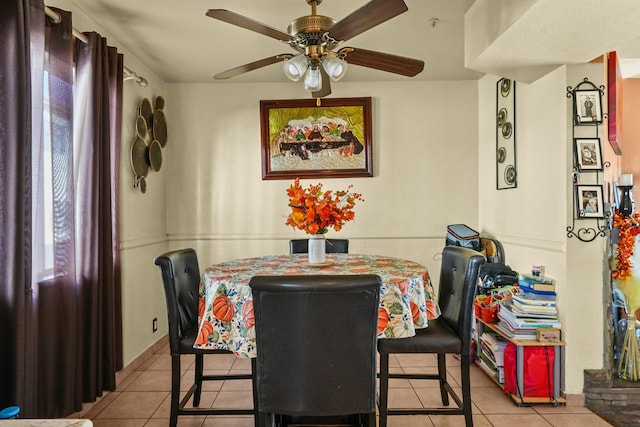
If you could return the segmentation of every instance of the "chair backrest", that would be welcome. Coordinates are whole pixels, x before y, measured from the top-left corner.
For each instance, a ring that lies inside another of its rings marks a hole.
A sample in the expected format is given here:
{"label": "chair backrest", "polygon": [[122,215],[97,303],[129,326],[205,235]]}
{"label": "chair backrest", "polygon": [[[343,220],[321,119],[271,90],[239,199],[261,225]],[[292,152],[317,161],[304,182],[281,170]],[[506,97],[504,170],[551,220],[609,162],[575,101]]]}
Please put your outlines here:
{"label": "chair backrest", "polygon": [[[348,239],[326,239],[326,253],[348,253],[349,241]],[[290,253],[293,254],[308,253],[308,239],[294,239],[289,241],[290,249]]]}
{"label": "chair backrest", "polygon": [[340,415],[375,412],[376,403],[376,350],[380,279],[378,275],[319,275],[315,276],[255,276],[249,281],[253,296],[257,347],[256,384],[260,412],[305,416]]}
{"label": "chair backrest", "polygon": [[499,240],[485,237],[480,238],[482,248],[482,252],[485,256],[488,262],[501,263],[505,263],[505,253],[504,248],[502,244]]}
{"label": "chair backrest", "polygon": [[454,246],[446,246],[443,250],[439,285],[438,302],[441,312],[441,316],[452,329],[457,332],[462,341],[462,354],[469,354],[470,346],[473,308],[479,268],[485,262],[485,258],[476,251],[466,248]]}
{"label": "chair backrest", "polygon": [[154,263],[161,267],[163,283],[167,306],[169,335],[171,354],[179,354],[179,341],[188,332],[197,327],[198,313],[200,274],[198,260],[195,250],[188,248],[165,253],[155,258]]}

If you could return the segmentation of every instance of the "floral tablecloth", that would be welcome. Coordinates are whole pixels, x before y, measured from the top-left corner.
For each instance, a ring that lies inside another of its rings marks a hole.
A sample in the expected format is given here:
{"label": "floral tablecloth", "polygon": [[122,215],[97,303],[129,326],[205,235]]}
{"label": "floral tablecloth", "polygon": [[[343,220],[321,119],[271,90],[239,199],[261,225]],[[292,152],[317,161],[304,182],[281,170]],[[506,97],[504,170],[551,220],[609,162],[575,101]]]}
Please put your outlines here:
{"label": "floral tablecloth", "polygon": [[426,328],[428,320],[438,318],[440,312],[427,269],[418,263],[397,258],[369,255],[347,254],[327,254],[328,266],[318,267],[308,265],[308,254],[290,254],[236,260],[211,266],[204,270],[200,290],[199,329],[194,348],[232,350],[238,357],[256,357],[256,350],[252,292],[248,284],[254,275],[267,275],[378,274],[382,280],[378,326],[379,338],[403,338],[415,335],[415,328]]}

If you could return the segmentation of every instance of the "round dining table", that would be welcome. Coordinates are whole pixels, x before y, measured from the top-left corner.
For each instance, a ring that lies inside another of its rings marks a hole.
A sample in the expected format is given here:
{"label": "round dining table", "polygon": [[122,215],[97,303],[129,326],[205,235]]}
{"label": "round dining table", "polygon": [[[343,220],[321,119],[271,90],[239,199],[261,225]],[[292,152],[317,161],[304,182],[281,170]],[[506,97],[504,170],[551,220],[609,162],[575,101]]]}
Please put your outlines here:
{"label": "round dining table", "polygon": [[[441,314],[427,268],[411,260],[375,255],[349,254],[327,254],[326,263],[319,265],[309,264],[307,254],[287,254],[240,259],[209,266],[201,274],[198,334],[194,347],[204,349],[220,349],[232,351],[238,357],[256,357],[255,327],[252,294],[248,283],[252,277],[258,275],[328,275],[373,274],[380,275],[381,281],[378,326],[378,338],[402,338],[414,336],[416,329],[428,327],[428,321],[436,318]],[[331,308],[327,307],[328,314]]]}

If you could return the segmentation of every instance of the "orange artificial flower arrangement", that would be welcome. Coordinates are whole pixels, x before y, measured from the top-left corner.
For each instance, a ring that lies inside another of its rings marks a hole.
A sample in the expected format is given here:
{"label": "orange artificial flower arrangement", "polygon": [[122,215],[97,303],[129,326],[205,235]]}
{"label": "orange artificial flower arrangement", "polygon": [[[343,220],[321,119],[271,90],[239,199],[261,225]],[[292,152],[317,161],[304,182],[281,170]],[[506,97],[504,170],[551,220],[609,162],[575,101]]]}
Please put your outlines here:
{"label": "orange artificial flower arrangement", "polygon": [[631,271],[630,259],[634,252],[635,241],[636,237],[640,232],[640,214],[633,214],[629,217],[625,217],[616,210],[613,216],[613,226],[618,229],[618,237],[616,263],[616,268],[612,273],[613,278],[621,280],[628,280],[631,276]]}
{"label": "orange artificial flower arrangement", "polygon": [[305,189],[301,187],[299,178],[295,178],[294,182],[287,190],[291,211],[286,220],[286,224],[296,229],[304,230],[308,234],[325,234],[331,227],[336,231],[340,231],[344,223],[353,220],[355,216],[354,208],[357,200],[364,201],[361,194],[348,192],[353,186],[349,185],[345,191],[322,191],[322,184],[312,185]]}

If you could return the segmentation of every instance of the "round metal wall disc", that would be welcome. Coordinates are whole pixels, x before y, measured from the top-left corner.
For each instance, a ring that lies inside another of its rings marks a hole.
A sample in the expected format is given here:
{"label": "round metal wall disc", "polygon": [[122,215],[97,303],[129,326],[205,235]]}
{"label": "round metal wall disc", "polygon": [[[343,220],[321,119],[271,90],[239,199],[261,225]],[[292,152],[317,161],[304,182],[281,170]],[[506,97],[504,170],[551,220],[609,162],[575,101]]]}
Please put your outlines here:
{"label": "round metal wall disc", "polygon": [[157,140],[153,140],[149,146],[149,151],[148,149],[149,157],[149,163],[152,169],[157,172],[160,171],[162,164],[162,149],[160,144]]}
{"label": "round metal wall disc", "polygon": [[149,169],[149,165],[147,156],[147,151],[148,149],[144,140],[138,137],[137,137],[132,141],[131,150],[131,162],[133,170],[136,176],[141,177],[146,177],[148,173]]}
{"label": "round metal wall disc", "polygon": [[166,147],[167,139],[167,127],[165,115],[162,110],[157,110],[154,112],[153,127],[153,138],[159,142],[162,148]]}
{"label": "round metal wall disc", "polygon": [[161,96],[157,96],[155,102],[155,109],[164,109],[165,101],[163,97]]}
{"label": "round metal wall disc", "polygon": [[150,101],[148,98],[144,98],[140,103],[138,109],[138,115],[143,116],[146,121],[147,126],[149,129],[152,125],[153,119],[153,109]]}
{"label": "round metal wall disc", "polygon": [[136,118],[136,132],[138,137],[142,139],[145,139],[148,131],[146,119],[143,116],[139,115]]}

